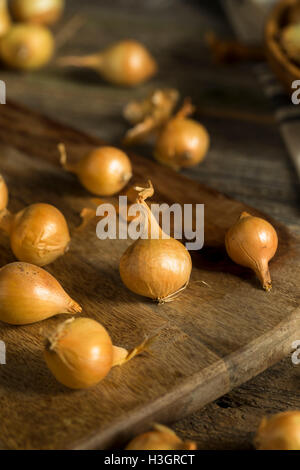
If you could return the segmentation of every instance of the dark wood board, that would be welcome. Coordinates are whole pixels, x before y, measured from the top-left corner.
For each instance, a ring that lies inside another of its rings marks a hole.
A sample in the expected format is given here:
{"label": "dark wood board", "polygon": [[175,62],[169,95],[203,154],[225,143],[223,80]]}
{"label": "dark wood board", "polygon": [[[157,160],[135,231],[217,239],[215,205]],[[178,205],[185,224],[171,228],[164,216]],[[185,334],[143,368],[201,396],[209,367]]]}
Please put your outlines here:
{"label": "dark wood board", "polygon": [[[115,344],[131,348],[148,335],[160,332],[149,354],[140,356],[123,367],[114,369],[104,381],[92,390],[72,392],[57,384],[42,360],[43,335],[61,321],[62,316],[40,324],[23,327],[0,326],[0,339],[7,343],[7,364],[0,367],[0,447],[5,448],[104,448],[121,445],[135,433],[147,428],[152,421],[169,422],[186,415],[219,397],[251,378],[288,354],[300,332],[299,243],[284,226],[273,222],[279,234],[280,242],[278,253],[271,265],[274,288],[270,294],[263,292],[251,272],[233,264],[227,257],[223,246],[224,234],[243,209],[258,215],[255,210],[141,157],[131,155],[136,179],[150,178],[157,190],[155,199],[162,202],[205,203],[205,248],[193,256],[193,273],[190,286],[178,301],[160,306],[132,294],[121,283],[118,272],[118,260],[130,241],[99,241],[96,237],[94,223],[89,224],[83,232],[73,232],[73,240],[70,252],[47,268],[84,308],[83,314],[99,320],[109,331]],[[11,194],[10,209],[15,211],[33,202],[50,202],[62,210],[73,230],[79,222],[79,211],[89,203],[89,197],[72,176],[62,171],[58,163],[57,142],[65,142],[73,160],[79,158],[89,147],[101,144],[99,140],[51,121],[22,107],[10,104],[0,107],[0,170],[7,180]],[[0,259],[2,265],[13,260],[5,238],[1,237]]]}

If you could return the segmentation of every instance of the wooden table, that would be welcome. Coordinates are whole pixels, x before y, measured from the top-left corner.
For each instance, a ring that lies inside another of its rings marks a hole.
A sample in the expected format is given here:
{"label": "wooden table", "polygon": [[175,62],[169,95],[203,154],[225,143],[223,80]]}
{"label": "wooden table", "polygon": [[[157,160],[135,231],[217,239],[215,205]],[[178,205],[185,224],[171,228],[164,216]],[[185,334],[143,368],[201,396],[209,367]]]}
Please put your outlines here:
{"label": "wooden table", "polygon": [[[212,137],[212,146],[206,161],[198,168],[185,171],[186,175],[252,205],[285,223],[294,231],[300,233],[299,200],[299,184],[293,167],[275,124],[270,106],[263,94],[249,65],[223,66],[212,65],[202,37],[206,31],[212,29],[225,36],[229,36],[231,31],[217,2],[204,1],[156,0],[132,1],[126,0],[116,0],[111,4],[100,4],[95,0],[71,0],[63,22],[57,29],[58,37],[68,31],[64,25],[75,14],[79,15],[82,26],[79,32],[59,49],[58,55],[73,53],[83,54],[99,49],[120,38],[133,37],[141,40],[150,48],[160,64],[160,73],[155,79],[135,90],[117,89],[105,84],[93,72],[57,68],[54,64],[35,74],[22,75],[1,70],[0,78],[6,81],[8,98],[21,102],[63,122],[97,135],[113,144],[118,144],[127,127],[121,116],[122,108],[129,100],[146,94],[155,87],[170,86],[178,88],[183,96],[191,96],[198,108],[197,116],[207,127]],[[249,383],[216,401],[194,415],[176,424],[175,429],[183,436],[196,440],[200,448],[211,449],[240,449],[251,448],[252,435],[263,415],[287,409],[300,408],[299,386],[300,380],[300,366],[292,366],[291,357],[282,362]],[[145,146],[135,149],[151,159],[151,147]]]}

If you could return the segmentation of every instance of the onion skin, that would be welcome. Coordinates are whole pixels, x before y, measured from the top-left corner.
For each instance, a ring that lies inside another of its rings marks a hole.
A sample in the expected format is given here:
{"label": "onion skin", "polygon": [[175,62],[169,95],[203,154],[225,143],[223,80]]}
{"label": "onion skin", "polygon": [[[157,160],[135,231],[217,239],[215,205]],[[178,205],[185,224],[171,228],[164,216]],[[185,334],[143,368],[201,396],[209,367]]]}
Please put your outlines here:
{"label": "onion skin", "polygon": [[7,0],[0,0],[0,38],[6,34],[9,30],[11,26],[11,19],[8,11]]}
{"label": "onion skin", "polygon": [[191,257],[183,244],[173,238],[153,240],[149,239],[145,240],[140,239],[133,243],[125,252],[122,256],[120,262],[120,275],[123,282],[129,290],[137,294],[159,301],[163,302],[166,298],[180,290],[183,286],[189,282],[192,266]]}
{"label": "onion skin", "polygon": [[48,340],[44,354],[47,365],[57,380],[68,388],[75,389],[83,389],[91,387],[95,385],[103,379],[109,372],[113,364],[113,346],[109,335],[104,327],[96,321],[86,318],[77,318],[79,319],[70,320],[61,325],[53,337]]}
{"label": "onion skin", "polygon": [[168,451],[173,450],[196,450],[197,448],[196,444],[191,441],[182,441],[173,431],[166,427],[161,425],[155,425],[154,430],[140,435],[135,438],[126,446],[125,450],[149,450],[147,451],[156,450],[164,450]]}
{"label": "onion skin", "polygon": [[38,69],[46,65],[52,57],[54,52],[54,39],[52,33],[46,28],[40,25],[24,24],[18,24],[13,26],[9,31],[2,39],[0,43],[0,56],[5,65],[11,68],[22,70],[31,70]]}
{"label": "onion skin", "polygon": [[82,57],[63,57],[57,62],[63,66],[70,66],[85,67],[95,69],[106,81],[115,85],[131,87],[139,85],[152,77],[157,72],[157,65],[154,59],[143,45],[137,41],[133,40],[124,40],[110,46],[102,52]]}
{"label": "onion skin", "polygon": [[277,414],[268,419],[264,417],[260,425],[254,442],[257,449],[260,450],[300,450],[300,411],[289,411]]}
{"label": "onion skin", "polygon": [[8,202],[8,190],[5,182],[4,179],[0,173],[0,211],[2,211],[5,209],[6,209]]}
{"label": "onion skin", "polygon": [[0,269],[0,321],[15,325],[24,325],[38,322],[58,314],[65,313],[75,314],[81,311],[81,307],[73,300],[69,296],[64,290],[57,280],[50,274],[41,268],[28,263],[16,262],[7,265]]}
{"label": "onion skin", "polygon": [[186,168],[194,166],[202,162],[208,151],[210,143],[210,138],[208,133],[204,126],[194,120],[183,117],[186,113],[184,108],[179,113],[164,126],[158,137],[155,147],[154,156],[159,162],[172,167],[176,169],[181,168]]}
{"label": "onion skin", "polygon": [[94,195],[103,196],[110,196],[119,193],[128,183],[132,176],[132,165],[127,155],[117,148],[105,146],[97,148],[90,152],[74,165],[69,165],[66,161],[66,157],[63,144],[60,144],[61,158],[61,162],[65,169],[76,174],[82,186]]}
{"label": "onion skin", "polygon": [[[188,251],[183,244],[167,235],[163,233],[145,200],[152,195],[154,191],[151,182],[149,182],[149,188],[137,188],[140,190],[136,202],[142,205],[148,215],[147,238],[140,238],[131,245],[127,249],[121,258],[119,267],[121,279],[128,289],[135,293],[152,299],[162,303],[169,301],[174,300],[178,293],[188,285],[192,268],[192,263],[190,255]],[[151,238],[151,232],[156,226],[158,234],[157,239]]]}
{"label": "onion skin", "polygon": [[11,6],[13,14],[17,21],[22,22],[27,22],[39,24],[52,24],[58,21],[62,14],[64,7],[64,0],[12,0]]}
{"label": "onion skin", "polygon": [[268,264],[275,254],[278,246],[278,239],[276,231],[270,223],[263,219],[256,217],[244,212],[236,223],[230,228],[226,234],[225,241],[226,249],[229,256],[234,262],[242,266],[252,269],[256,274],[265,290],[268,291],[272,289],[272,284]]}

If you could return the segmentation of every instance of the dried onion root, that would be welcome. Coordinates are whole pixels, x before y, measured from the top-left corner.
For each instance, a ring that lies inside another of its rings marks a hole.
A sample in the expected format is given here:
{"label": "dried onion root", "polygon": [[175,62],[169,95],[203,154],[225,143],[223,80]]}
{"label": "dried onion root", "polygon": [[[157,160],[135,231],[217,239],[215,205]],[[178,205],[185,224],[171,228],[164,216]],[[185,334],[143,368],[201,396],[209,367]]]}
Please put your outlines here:
{"label": "dried onion root", "polygon": [[[169,302],[176,299],[178,294],[187,287],[190,278],[192,266],[191,258],[185,246],[177,240],[163,233],[145,200],[155,192],[150,181],[149,186],[145,188],[136,188],[138,195],[135,203],[141,204],[141,209],[147,214],[148,222],[145,227],[145,234],[128,248],[122,256],[120,262],[120,275],[123,282],[130,290],[137,294],[148,297],[161,303]],[[151,238],[153,231],[157,232],[157,238]],[[142,238],[146,235],[146,239]]]}
{"label": "dried onion root", "polygon": [[127,132],[123,141],[126,146],[143,140],[148,136],[154,133],[164,125],[170,118],[179,99],[179,94],[177,90],[173,89],[158,89],[151,93],[147,98],[140,101],[135,101],[128,103],[123,112],[125,119],[135,126]]}
{"label": "dried onion root", "polygon": [[198,449],[195,442],[189,441],[182,441],[172,430],[165,426],[158,424],[153,426],[153,430],[140,435],[136,437],[126,446],[125,450],[149,450],[147,451],[156,450],[164,450],[168,451],[173,450],[189,450],[189,451]]}

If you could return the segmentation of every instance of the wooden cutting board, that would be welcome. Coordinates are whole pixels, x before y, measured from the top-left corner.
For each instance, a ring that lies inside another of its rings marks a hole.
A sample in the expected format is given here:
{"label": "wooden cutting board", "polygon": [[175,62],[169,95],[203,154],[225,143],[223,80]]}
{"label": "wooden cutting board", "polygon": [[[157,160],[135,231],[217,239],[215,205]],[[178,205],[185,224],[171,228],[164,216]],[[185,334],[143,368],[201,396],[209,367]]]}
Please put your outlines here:
{"label": "wooden cutting board", "polygon": [[[114,344],[128,348],[138,345],[146,336],[158,335],[149,352],[136,358],[124,366],[112,370],[105,380],[93,389],[82,391],[71,391],[58,384],[45,366],[42,353],[45,334],[65,318],[60,316],[35,325],[16,327],[0,324],[0,339],[7,345],[7,364],[0,366],[0,448],[7,449],[115,448],[121,446],[133,435],[148,428],[154,422],[167,423],[189,414],[251,378],[291,352],[293,340],[300,339],[300,259],[299,240],[293,239],[285,227],[273,221],[279,235],[279,250],[271,265],[274,289],[271,293],[264,292],[251,272],[232,263],[224,251],[224,233],[244,209],[255,215],[259,212],[146,159],[131,154],[135,178],[140,181],[151,178],[156,189],[155,201],[205,204],[205,248],[192,254],[193,272],[190,285],[178,300],[161,306],[135,295],[126,289],[120,279],[118,270],[119,258],[131,241],[99,241],[95,233],[95,221],[91,221],[83,231],[77,231],[80,210],[90,204],[90,195],[81,188],[75,178],[61,169],[58,162],[57,143],[65,142],[71,159],[77,160],[89,147],[103,143],[97,139],[58,124],[19,106],[8,104],[0,107],[0,172],[4,175],[10,190],[10,210],[16,211],[31,203],[46,202],[56,205],[65,215],[73,233],[71,251],[47,268],[62,284],[69,294],[83,306],[83,314],[101,322],[111,334]],[[0,265],[14,260],[5,237],[0,235]]]}

